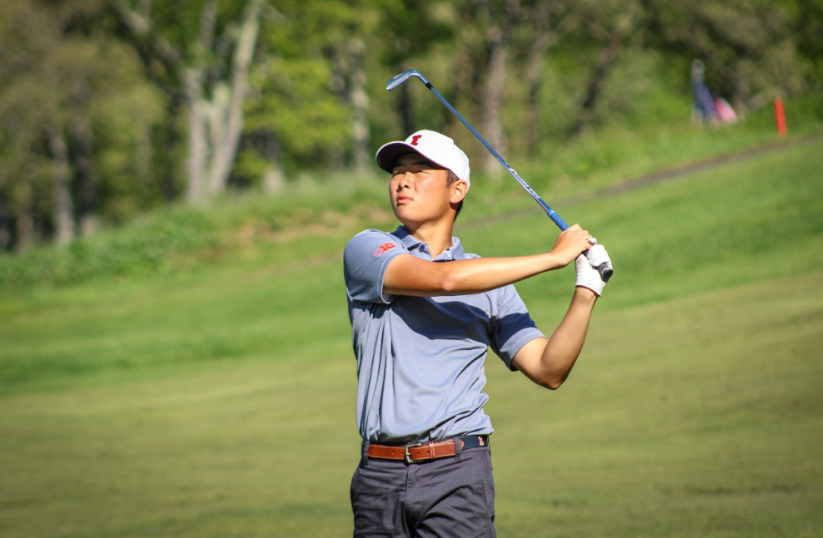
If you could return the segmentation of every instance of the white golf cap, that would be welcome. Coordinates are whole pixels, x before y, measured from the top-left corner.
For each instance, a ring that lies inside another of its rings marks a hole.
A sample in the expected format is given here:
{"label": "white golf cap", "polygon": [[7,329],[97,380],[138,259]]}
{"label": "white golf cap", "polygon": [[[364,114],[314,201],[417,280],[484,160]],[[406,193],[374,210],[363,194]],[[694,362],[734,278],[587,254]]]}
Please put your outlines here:
{"label": "white golf cap", "polygon": [[421,130],[411,135],[404,141],[396,141],[385,144],[376,152],[376,162],[384,170],[390,173],[400,156],[413,152],[420,154],[433,163],[452,171],[458,178],[464,180],[470,188],[470,170],[468,157],[454,142],[454,140],[440,133],[428,130]]}

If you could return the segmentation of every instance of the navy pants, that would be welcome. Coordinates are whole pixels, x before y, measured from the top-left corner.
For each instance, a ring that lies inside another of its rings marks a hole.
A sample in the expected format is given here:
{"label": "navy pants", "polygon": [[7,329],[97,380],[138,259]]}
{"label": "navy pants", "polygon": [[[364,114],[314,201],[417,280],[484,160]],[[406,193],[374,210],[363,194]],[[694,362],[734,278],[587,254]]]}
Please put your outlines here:
{"label": "navy pants", "polygon": [[354,538],[376,537],[411,538],[454,537],[491,538],[496,536],[494,525],[494,489],[490,450],[487,446],[459,451],[456,456],[422,463],[408,464],[402,461],[371,459],[364,455],[352,479],[351,488],[351,500],[354,517]]}

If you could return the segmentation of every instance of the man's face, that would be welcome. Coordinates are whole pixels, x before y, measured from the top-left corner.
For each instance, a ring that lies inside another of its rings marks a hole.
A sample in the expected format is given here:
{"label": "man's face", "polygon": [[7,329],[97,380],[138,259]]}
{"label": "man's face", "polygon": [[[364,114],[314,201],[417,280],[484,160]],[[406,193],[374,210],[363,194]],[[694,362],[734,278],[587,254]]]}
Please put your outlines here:
{"label": "man's face", "polygon": [[441,219],[447,216],[452,218],[449,211],[452,198],[453,186],[448,186],[448,171],[437,165],[432,163],[422,156],[416,153],[409,153],[400,157],[393,168],[389,187],[392,207],[397,218],[405,225],[419,225],[425,222]]}

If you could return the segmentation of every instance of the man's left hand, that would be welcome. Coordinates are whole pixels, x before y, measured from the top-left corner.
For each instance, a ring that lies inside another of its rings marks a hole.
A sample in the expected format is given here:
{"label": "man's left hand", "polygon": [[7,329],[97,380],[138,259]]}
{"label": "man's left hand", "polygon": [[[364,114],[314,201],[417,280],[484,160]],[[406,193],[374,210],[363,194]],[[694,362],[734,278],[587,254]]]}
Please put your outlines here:
{"label": "man's left hand", "polygon": [[611,267],[611,261],[605,248],[598,244],[591,247],[584,256],[583,253],[575,259],[576,278],[576,286],[581,286],[589,289],[599,296],[601,296],[606,284],[602,279],[599,272],[595,268],[607,262]]}

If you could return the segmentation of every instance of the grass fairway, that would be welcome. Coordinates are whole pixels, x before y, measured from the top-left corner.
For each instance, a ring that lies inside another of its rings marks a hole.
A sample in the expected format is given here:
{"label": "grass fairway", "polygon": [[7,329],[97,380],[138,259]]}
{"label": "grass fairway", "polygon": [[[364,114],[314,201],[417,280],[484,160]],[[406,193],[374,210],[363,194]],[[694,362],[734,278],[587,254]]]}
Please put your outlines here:
{"label": "grass fairway", "polygon": [[[500,536],[614,536],[741,537],[818,536],[823,529],[820,445],[823,441],[820,349],[823,306],[819,296],[807,292],[823,285],[823,271],[804,276],[810,288],[799,287],[793,279],[779,279],[606,314],[596,320],[584,361],[578,366],[569,385],[554,395],[532,390],[524,396],[517,379],[491,379],[491,411],[497,419],[495,444]],[[515,459],[503,454],[524,454]]]}
{"label": "grass fairway", "polygon": [[[497,490],[498,533],[502,537],[811,537],[823,535],[823,390],[823,155],[813,142],[695,175],[560,209],[567,222],[583,221],[611,251],[617,273],[597,309],[587,346],[567,385],[557,392],[545,391],[508,372],[492,355],[487,365]],[[0,531],[2,538],[158,537],[343,537],[351,534],[347,486],[359,452],[353,411],[355,383],[340,259],[343,243],[357,229],[345,227],[312,237],[256,246],[232,262],[177,277],[93,283],[10,298],[0,303]],[[490,221],[467,214],[457,227],[467,249],[487,255],[532,253],[546,247],[557,233],[527,199],[522,211]],[[566,306],[574,273],[569,269],[518,286],[540,326],[556,324]],[[298,261],[283,251],[308,253]]]}

